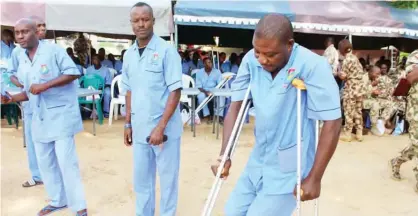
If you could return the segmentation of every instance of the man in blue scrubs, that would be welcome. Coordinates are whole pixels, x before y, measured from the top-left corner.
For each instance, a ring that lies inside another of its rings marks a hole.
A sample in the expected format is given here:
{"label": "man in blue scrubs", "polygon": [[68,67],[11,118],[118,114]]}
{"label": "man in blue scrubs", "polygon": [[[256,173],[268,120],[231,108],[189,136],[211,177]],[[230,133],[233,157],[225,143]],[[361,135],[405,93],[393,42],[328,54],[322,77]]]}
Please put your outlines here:
{"label": "man in blue scrubs", "polygon": [[[202,92],[197,96],[199,105],[212,93],[210,91],[216,87],[222,80],[222,76],[221,72],[217,69],[213,68],[213,64],[210,58],[206,58],[203,60],[204,64],[204,68],[200,69],[196,74],[196,87]],[[204,106],[203,111],[203,117],[208,120],[208,124],[212,122],[214,114],[213,111],[213,104],[212,106],[213,101]],[[223,117],[223,113],[216,113]],[[224,107],[222,101],[220,107]]]}
{"label": "man in blue scrubs", "polygon": [[108,67],[102,65],[98,55],[94,55],[93,57],[92,55],[92,63],[94,64],[87,68],[86,75],[91,74],[96,74],[101,76],[104,80],[103,98],[104,102],[104,109],[103,107],[104,115],[107,119],[109,115],[111,96],[111,90],[112,76],[110,72]]}
{"label": "man in blue scrubs", "polygon": [[[22,186],[26,188],[43,184],[37,161],[36,153],[34,144],[32,138],[31,126],[32,124],[32,110],[30,106],[29,102],[22,102],[22,106],[24,114],[24,122],[25,142],[27,151],[30,173],[31,171],[32,178],[22,184]],[[17,74],[18,72],[23,73],[26,71],[22,70],[18,71],[19,63],[19,57],[21,52],[24,52],[24,49],[20,47],[16,47],[13,51],[8,66],[8,71],[11,75],[10,79],[13,84],[20,88],[24,88],[23,83],[25,82],[22,80],[18,80],[18,77],[24,77],[24,74]],[[37,29],[36,33],[39,41],[45,40],[46,35],[46,27],[45,23],[42,19],[38,17],[33,16],[29,18],[36,23]]]}
{"label": "man in blue scrubs", "polygon": [[104,48],[100,48],[98,52],[98,55],[102,65],[107,67],[110,68],[114,68],[113,65],[113,63],[108,59],[106,59],[106,52]]}
{"label": "man in blue scrubs", "polygon": [[8,62],[11,56],[12,52],[15,47],[13,37],[13,33],[11,30],[7,29],[6,29],[2,31],[0,45],[1,43],[0,54],[0,71],[2,75],[5,72],[7,72]]}
{"label": "man in blue scrubs", "polygon": [[[232,103],[225,120],[223,142],[220,155],[224,154],[229,139],[247,88],[251,86],[251,96],[255,108],[256,116],[255,134],[256,142],[247,164],[226,205],[225,212],[227,216],[290,216],[296,207],[295,190],[296,186],[297,154],[296,123],[297,117],[297,89],[292,86],[292,79],[297,78],[304,80],[307,90],[302,93],[302,183],[301,187],[303,191],[302,201],[311,200],[320,196],[321,180],[327,165],[336,148],[341,125],[340,101],[338,87],[333,78],[331,68],[326,60],[294,42],[292,25],[286,17],[276,14],[271,14],[262,18],[256,27],[253,39],[254,49],[248,52],[244,58],[232,87]],[[315,120],[324,120],[324,125],[320,135],[317,153],[315,153]],[[232,162],[229,158],[223,170],[222,178],[227,178]],[[212,167],[212,171],[216,173],[220,160]]]}
{"label": "man in blue scrubs", "polygon": [[24,50],[19,55],[18,79],[23,81],[24,91],[15,95],[2,96],[1,101],[6,104],[13,102],[29,101],[33,113],[32,118],[32,136],[41,174],[51,203],[39,211],[38,215],[43,216],[62,209],[69,207],[80,216],[87,216],[85,197],[79,169],[74,140],[74,135],[83,130],[76,90],[77,86],[74,81],[78,78],[80,74],[75,65],[64,49],[60,48],[58,45],[40,42],[36,35],[36,23],[30,19],[20,19],[15,26],[16,39]]}
{"label": "man in blue scrubs", "polygon": [[[180,148],[181,136],[183,129],[179,106],[182,84],[182,69],[180,57],[176,49],[161,38],[152,33],[155,20],[152,9],[148,4],[140,2],[133,6],[130,13],[131,24],[137,40],[125,53],[122,74],[122,88],[126,93],[126,118],[124,136],[125,145],[129,146],[133,144],[134,164],[134,188],[136,196],[136,216],[153,216],[155,211],[155,193],[156,169],[159,173],[161,187],[160,216],[174,216],[176,212],[178,195],[178,180],[180,157]],[[168,137],[164,143],[164,135]]]}

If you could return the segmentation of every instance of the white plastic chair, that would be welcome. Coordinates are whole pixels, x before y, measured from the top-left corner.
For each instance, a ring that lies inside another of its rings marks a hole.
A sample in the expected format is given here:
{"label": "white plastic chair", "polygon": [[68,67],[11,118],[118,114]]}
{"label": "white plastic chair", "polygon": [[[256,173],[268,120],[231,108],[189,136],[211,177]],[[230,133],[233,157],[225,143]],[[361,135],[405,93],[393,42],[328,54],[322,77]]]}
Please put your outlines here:
{"label": "white plastic chair", "polygon": [[191,71],[191,76],[192,76],[197,73],[200,69],[195,69]]}
{"label": "white plastic chair", "polygon": [[[225,79],[229,77],[231,77],[230,80],[234,78],[235,75],[236,77],[236,74],[231,72],[225,72],[222,74],[222,78]],[[229,81],[225,84],[225,88],[229,89],[230,87],[230,81]]]}
{"label": "white plastic chair", "polygon": [[[190,83],[192,87],[191,88],[195,88],[195,83],[194,79],[190,76],[183,74],[182,77],[182,84],[184,89],[186,88],[190,88],[190,87]],[[186,95],[181,95],[180,102],[183,103],[187,103],[189,107],[192,107],[192,99],[190,98]]]}
{"label": "white plastic chair", "polygon": [[119,94],[118,97],[115,97],[114,92],[115,85],[117,82],[119,90],[120,94],[122,91],[121,92],[122,82],[121,84],[122,77],[123,76],[119,75],[112,80],[111,89],[111,97],[109,122],[109,127],[112,123],[113,117],[114,115],[115,120],[117,120],[119,112],[119,105],[124,105],[126,101],[125,102],[125,98],[123,95]]}

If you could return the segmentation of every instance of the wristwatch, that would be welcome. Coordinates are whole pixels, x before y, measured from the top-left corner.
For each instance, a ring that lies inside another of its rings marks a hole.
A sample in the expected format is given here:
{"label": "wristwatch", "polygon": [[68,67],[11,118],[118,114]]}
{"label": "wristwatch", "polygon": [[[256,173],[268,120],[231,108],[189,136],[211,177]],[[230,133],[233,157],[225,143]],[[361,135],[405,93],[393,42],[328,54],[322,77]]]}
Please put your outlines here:
{"label": "wristwatch", "polygon": [[132,127],[131,123],[125,123],[124,128],[132,128]]}

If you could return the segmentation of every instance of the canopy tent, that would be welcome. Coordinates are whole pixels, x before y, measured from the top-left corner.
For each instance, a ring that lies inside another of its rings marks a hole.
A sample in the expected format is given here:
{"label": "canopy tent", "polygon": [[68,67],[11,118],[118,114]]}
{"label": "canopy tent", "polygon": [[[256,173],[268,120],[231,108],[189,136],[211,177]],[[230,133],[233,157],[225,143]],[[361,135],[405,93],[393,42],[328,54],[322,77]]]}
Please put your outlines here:
{"label": "canopy tent", "polygon": [[267,13],[279,13],[288,17],[291,21],[296,32],[300,32],[330,34],[331,33],[338,34],[367,35],[391,37],[403,37],[418,38],[418,10],[413,10],[397,9],[390,6],[386,2],[356,1],[323,1],[319,2],[311,1],[277,1],[249,0],[208,1],[198,0],[178,0],[175,7],[175,14],[174,19],[176,24],[181,25],[205,26],[244,29],[253,29],[260,18]]}
{"label": "canopy tent", "polygon": [[[9,26],[13,26],[18,19],[34,15],[38,16],[45,19],[49,29],[57,31],[100,33],[108,35],[113,35],[120,38],[125,36],[132,37],[133,33],[130,25],[129,16],[130,9],[138,0],[125,0],[121,1],[107,0],[90,0],[86,1],[80,0],[74,0],[70,1],[62,0],[8,0],[4,0],[0,3],[1,9],[1,25]],[[150,4],[153,9],[156,21],[154,27],[155,34],[166,37],[173,33],[173,27],[172,8],[170,0],[141,0]],[[63,35],[66,33],[60,33]]]}

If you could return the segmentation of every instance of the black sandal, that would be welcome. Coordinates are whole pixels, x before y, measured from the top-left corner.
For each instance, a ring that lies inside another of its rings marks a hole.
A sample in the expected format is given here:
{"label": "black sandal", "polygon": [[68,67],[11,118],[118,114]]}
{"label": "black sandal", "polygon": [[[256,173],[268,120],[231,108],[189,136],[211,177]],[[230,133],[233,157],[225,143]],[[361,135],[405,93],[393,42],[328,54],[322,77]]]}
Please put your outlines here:
{"label": "black sandal", "polygon": [[32,179],[29,180],[22,184],[22,187],[27,188],[39,185],[43,185],[43,182],[41,181],[36,181]]}

